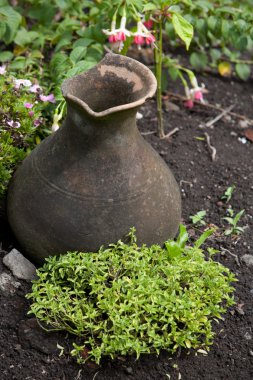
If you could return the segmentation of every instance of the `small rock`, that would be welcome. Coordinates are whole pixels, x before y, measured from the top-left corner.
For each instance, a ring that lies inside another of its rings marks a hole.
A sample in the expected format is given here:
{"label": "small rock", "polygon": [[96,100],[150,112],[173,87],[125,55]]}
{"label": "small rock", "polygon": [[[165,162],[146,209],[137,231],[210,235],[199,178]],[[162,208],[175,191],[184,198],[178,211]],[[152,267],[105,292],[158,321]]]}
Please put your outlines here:
{"label": "small rock", "polygon": [[143,118],[143,114],[139,112],[137,112],[136,117],[137,120],[141,120]]}
{"label": "small rock", "polygon": [[36,267],[28,260],[17,250],[16,249],[12,249],[12,251],[3,258],[3,261],[4,265],[8,267],[12,272],[14,276],[20,279],[26,280],[30,281],[36,279]]}
{"label": "small rock", "polygon": [[253,297],[253,289],[252,290],[251,288],[250,293]]}
{"label": "small rock", "polygon": [[239,137],[238,140],[240,142],[243,144],[246,144],[247,143],[247,139],[244,137]]}
{"label": "small rock", "polygon": [[253,267],[253,255],[249,254],[246,254],[242,256],[241,260],[245,263],[247,267]]}
{"label": "small rock", "polygon": [[248,124],[247,120],[240,120],[238,124],[240,128],[243,128],[241,129],[247,128],[249,124]]}
{"label": "small rock", "polygon": [[126,367],[125,372],[130,375],[134,374],[133,373],[133,371],[132,367]]}
{"label": "small rock", "polygon": [[244,336],[245,339],[247,340],[251,340],[252,339],[252,335],[250,334],[248,333],[250,332],[246,332]]}
{"label": "small rock", "polygon": [[251,349],[249,352],[250,356],[253,356],[253,351]]}
{"label": "small rock", "polygon": [[0,289],[4,295],[8,296],[9,295],[14,295],[16,291],[21,285],[20,283],[15,281],[14,277],[10,275],[5,272],[2,272],[0,275]]}

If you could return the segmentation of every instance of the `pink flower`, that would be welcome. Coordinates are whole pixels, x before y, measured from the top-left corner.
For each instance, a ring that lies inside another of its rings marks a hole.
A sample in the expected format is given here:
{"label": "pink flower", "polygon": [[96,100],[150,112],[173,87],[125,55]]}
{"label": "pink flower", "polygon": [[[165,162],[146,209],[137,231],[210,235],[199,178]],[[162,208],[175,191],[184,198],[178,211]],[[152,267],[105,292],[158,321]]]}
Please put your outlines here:
{"label": "pink flower", "polygon": [[33,111],[29,111],[28,114],[31,118],[32,117],[34,116],[34,112]]}
{"label": "pink flower", "polygon": [[144,26],[148,29],[152,29],[153,25],[153,21],[150,19],[144,22],[143,23]]}
{"label": "pink flower", "polygon": [[194,94],[194,99],[199,101],[203,100],[203,94],[201,90],[197,90]]}
{"label": "pink flower", "polygon": [[30,80],[20,79],[16,79],[14,80],[15,88],[15,89],[19,89],[22,84],[25,87],[31,87],[32,85],[32,84]]}
{"label": "pink flower", "polygon": [[146,44],[149,45],[155,42],[156,39],[155,38],[152,34],[148,34],[150,35],[146,36]]}
{"label": "pink flower", "polygon": [[34,106],[33,105],[32,103],[24,103],[25,108],[30,109]]}
{"label": "pink flower", "polygon": [[54,103],[56,102],[55,98],[53,94],[50,94],[46,96],[47,95],[42,95],[41,93],[40,98],[40,100],[44,102],[49,102]]}
{"label": "pink flower", "polygon": [[7,123],[10,127],[15,128],[20,128],[21,125],[20,122],[12,120],[8,121],[7,122]]}
{"label": "pink flower", "polygon": [[145,41],[144,37],[142,35],[138,35],[138,34],[134,36],[134,43],[138,45],[143,45]]}
{"label": "pink flower", "polygon": [[187,108],[192,109],[194,107],[194,103],[192,99],[188,99],[188,100],[184,102],[184,106]]}
{"label": "pink flower", "polygon": [[134,38],[134,42],[139,45],[139,49],[141,44],[142,45],[146,40],[147,45],[148,44],[154,43],[155,39],[155,38],[140,20],[137,24],[137,29],[136,33],[133,34]]}
{"label": "pink flower", "polygon": [[38,93],[38,92],[42,91],[42,89],[39,85],[35,84],[30,87],[30,92],[34,93]]}
{"label": "pink flower", "polygon": [[4,75],[6,72],[6,67],[7,66],[3,65],[1,66],[0,67],[0,75]]}
{"label": "pink flower", "polygon": [[110,35],[108,38],[108,39],[110,43],[114,43],[118,42],[117,35],[118,34],[113,34],[115,35]]}
{"label": "pink flower", "polygon": [[117,40],[118,41],[122,41],[122,42],[126,40],[126,36],[125,32],[121,31],[119,32],[118,32],[116,36]]}
{"label": "pink flower", "polygon": [[34,122],[34,126],[37,127],[41,124],[41,120],[39,119],[35,119]]}

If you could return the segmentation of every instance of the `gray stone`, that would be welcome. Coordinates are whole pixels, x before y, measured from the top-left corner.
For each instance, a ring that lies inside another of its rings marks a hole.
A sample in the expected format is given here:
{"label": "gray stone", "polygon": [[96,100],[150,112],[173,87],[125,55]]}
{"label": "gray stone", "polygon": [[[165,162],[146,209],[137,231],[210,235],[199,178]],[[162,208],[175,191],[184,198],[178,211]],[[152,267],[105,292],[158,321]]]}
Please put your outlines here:
{"label": "gray stone", "polygon": [[253,267],[253,255],[249,254],[246,254],[242,256],[241,261],[245,263],[247,267]]}
{"label": "gray stone", "polygon": [[19,282],[15,281],[14,277],[9,274],[5,273],[7,272],[2,272],[0,275],[0,291],[1,291],[3,295],[7,296],[10,295],[14,295],[16,291],[21,285]]}
{"label": "gray stone", "polygon": [[16,249],[12,249],[12,251],[3,258],[3,262],[5,266],[7,266],[12,272],[14,276],[20,279],[27,280],[32,280],[36,279],[36,267],[28,260],[17,250]]}

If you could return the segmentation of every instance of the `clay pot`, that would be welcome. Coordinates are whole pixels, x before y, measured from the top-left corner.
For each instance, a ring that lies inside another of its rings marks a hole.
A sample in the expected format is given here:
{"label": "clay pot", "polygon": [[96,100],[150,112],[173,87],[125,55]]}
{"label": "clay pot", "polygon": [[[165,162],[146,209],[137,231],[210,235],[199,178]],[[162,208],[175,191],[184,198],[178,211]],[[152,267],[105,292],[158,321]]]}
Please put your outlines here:
{"label": "clay pot", "polygon": [[71,251],[97,251],[101,245],[107,245],[124,237],[132,226],[136,227],[138,244],[162,243],[176,234],[180,222],[181,210],[180,192],[172,174],[162,159],[143,138],[136,127],[136,114],[139,107],[149,98],[153,96],[156,90],[156,79],[149,69],[135,60],[115,54],[107,54],[99,64],[90,70],[67,80],[63,83],[62,91],[67,103],[67,117],[61,128],[41,143],[23,162],[16,172],[9,186],[7,208],[9,222],[17,238],[27,255],[34,261],[40,263],[46,257]]}

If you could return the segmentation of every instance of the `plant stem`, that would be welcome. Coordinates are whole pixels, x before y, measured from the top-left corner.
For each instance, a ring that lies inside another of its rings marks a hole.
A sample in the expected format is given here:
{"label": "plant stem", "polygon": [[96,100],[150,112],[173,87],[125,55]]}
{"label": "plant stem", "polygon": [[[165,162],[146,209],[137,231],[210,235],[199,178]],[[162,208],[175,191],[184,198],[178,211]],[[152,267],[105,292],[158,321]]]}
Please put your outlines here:
{"label": "plant stem", "polygon": [[157,90],[157,111],[158,129],[158,133],[160,138],[162,138],[165,136],[163,123],[162,106],[162,53],[163,55],[162,46],[162,19],[160,19],[158,28],[156,30],[157,42],[157,46],[155,49],[155,64],[156,68]]}

